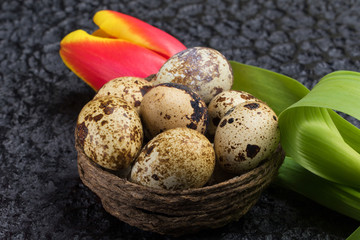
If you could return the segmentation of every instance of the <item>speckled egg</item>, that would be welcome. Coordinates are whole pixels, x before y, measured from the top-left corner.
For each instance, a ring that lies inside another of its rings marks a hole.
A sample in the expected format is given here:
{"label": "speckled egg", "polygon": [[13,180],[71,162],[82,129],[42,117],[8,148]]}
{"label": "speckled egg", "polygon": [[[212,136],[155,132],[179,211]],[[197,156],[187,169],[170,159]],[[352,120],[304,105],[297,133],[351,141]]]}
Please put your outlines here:
{"label": "speckled egg", "polygon": [[208,132],[210,136],[213,136],[220,121],[230,109],[241,103],[251,101],[255,101],[262,102],[249,93],[243,91],[229,90],[221,93],[215,96],[211,101],[208,106],[209,123]]}
{"label": "speckled egg", "polygon": [[143,131],[140,118],[134,109],[126,102],[121,98],[110,96],[96,98],[92,100],[85,105],[78,116],[76,131],[78,142],[88,157],[101,166],[108,169],[115,170],[124,169],[130,166],[141,150],[143,138]]}
{"label": "speckled egg", "polygon": [[152,87],[152,83],[151,83],[146,80],[142,78],[134,77],[125,77],[116,78],[108,82],[102,86],[97,93],[94,98],[106,96],[113,96],[122,98],[139,113],[140,109],[140,105],[143,97],[148,90]]}
{"label": "speckled egg", "polygon": [[176,54],[166,61],[152,81],[155,84],[170,82],[179,83],[187,86],[199,94],[206,104],[210,102],[212,98],[221,92],[231,89],[233,82],[233,75],[231,66],[225,57],[218,51],[214,49],[203,47],[192,47],[194,48],[189,48]]}
{"label": "speckled egg", "polygon": [[260,162],[268,157],[274,152],[278,145],[280,140],[280,131],[278,125],[278,120],[276,114],[270,107],[263,103],[257,102],[246,102],[238,105],[228,112],[221,120],[216,131],[214,139],[214,146],[217,158],[217,163],[226,171],[238,174],[256,167]]}
{"label": "speckled egg", "polygon": [[178,127],[185,127],[196,130],[202,133],[206,132],[208,121],[208,117],[206,104],[200,98],[198,94],[197,94],[187,87],[183,85],[174,83],[163,83],[155,86],[145,94],[140,107],[140,115],[143,122],[144,130],[149,138],[153,137],[157,134],[166,130]]}
{"label": "speckled egg", "polygon": [[158,135],[148,142],[142,150],[132,168],[130,177],[130,181],[145,186],[170,190],[178,190],[202,187],[208,182],[214,170],[215,162],[215,153],[212,145],[206,137],[200,133],[194,130],[186,128],[175,128],[164,132]]}

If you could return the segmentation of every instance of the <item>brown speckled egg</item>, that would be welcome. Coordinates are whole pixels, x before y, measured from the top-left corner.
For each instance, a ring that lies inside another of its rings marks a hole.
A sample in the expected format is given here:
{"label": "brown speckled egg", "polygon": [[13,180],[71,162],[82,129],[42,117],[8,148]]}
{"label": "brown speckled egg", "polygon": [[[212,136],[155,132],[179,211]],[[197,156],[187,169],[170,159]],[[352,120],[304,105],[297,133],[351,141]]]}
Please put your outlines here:
{"label": "brown speckled egg", "polygon": [[152,83],[151,83],[146,80],[142,78],[134,77],[120,77],[112,80],[103,85],[97,93],[94,98],[106,96],[113,96],[122,98],[131,106],[135,108],[139,114],[140,109],[140,105],[143,97],[148,90],[152,87]]}
{"label": "brown speckled egg", "polygon": [[142,146],[143,136],[143,131],[140,118],[134,109],[127,104],[123,99],[115,97],[106,96],[97,98],[92,100],[85,105],[78,116],[76,131],[78,142],[83,148],[86,155],[95,162],[106,169],[116,170],[128,168],[140,151]]}
{"label": "brown speckled egg", "polygon": [[212,145],[206,137],[200,133],[194,130],[186,128],[175,128],[164,132],[158,135],[148,142],[142,150],[133,166],[130,177],[130,181],[148,187],[172,190],[178,190],[201,187],[207,183],[213,172],[215,164],[215,153]]}
{"label": "brown speckled egg", "polygon": [[229,90],[221,93],[215,96],[211,101],[208,106],[209,123],[208,132],[210,136],[213,136],[220,121],[230,109],[241,103],[249,101],[253,101],[262,102],[249,93],[243,91]]}
{"label": "brown speckled egg", "polygon": [[221,92],[231,89],[233,82],[233,75],[231,66],[225,57],[218,51],[214,49],[203,47],[192,47],[176,54],[166,61],[152,81],[155,84],[170,82],[179,83],[187,86],[199,94],[206,104],[210,102],[212,98]]}
{"label": "brown speckled egg", "polygon": [[207,109],[206,105],[197,94],[184,85],[173,83],[163,83],[155,86],[145,94],[141,104],[140,113],[143,122],[144,130],[149,138],[153,137],[157,134],[166,130],[178,127],[187,127],[198,131],[202,133],[205,133],[208,121]]}
{"label": "brown speckled egg", "polygon": [[280,140],[280,131],[278,125],[278,120],[276,115],[272,109],[264,103],[256,102],[246,102],[238,105],[228,112],[221,120],[216,131],[214,139],[214,146],[218,164],[226,171],[238,174],[256,167],[260,162],[270,156],[270,154],[274,152],[278,145]]}

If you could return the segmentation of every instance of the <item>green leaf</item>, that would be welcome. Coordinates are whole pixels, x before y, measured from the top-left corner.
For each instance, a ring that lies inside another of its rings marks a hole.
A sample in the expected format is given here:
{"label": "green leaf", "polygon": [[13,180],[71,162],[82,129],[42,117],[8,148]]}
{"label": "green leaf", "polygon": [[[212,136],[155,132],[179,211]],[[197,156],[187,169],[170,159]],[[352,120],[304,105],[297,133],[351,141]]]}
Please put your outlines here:
{"label": "green leaf", "polygon": [[332,181],[356,187],[360,187],[360,157],[359,153],[346,143],[333,122],[328,109],[314,107],[291,108],[282,113],[279,118],[279,122],[281,133],[281,143],[288,156],[290,156],[301,165],[312,172],[322,177]]}
{"label": "green leaf", "polygon": [[266,102],[279,116],[279,124],[281,131],[281,143],[287,155],[284,164],[280,167],[277,183],[290,188],[328,207],[358,220],[360,219],[360,130],[337,114],[333,110],[341,111],[358,119],[360,118],[360,73],[348,71],[338,71],[327,75],[310,91],[294,79],[263,69],[231,61],[234,74],[234,84],[233,89],[245,91]]}
{"label": "green leaf", "polygon": [[231,61],[234,75],[234,84],[233,89],[245,91],[266,102],[279,116],[279,124],[281,131],[281,143],[287,155],[292,157],[295,161],[313,173],[331,181],[356,187],[360,187],[360,130],[335,113],[332,109],[348,114],[358,119],[360,115],[360,74],[352,71],[338,71],[327,75],[310,91],[296,80],[268,70]]}
{"label": "green leaf", "polygon": [[306,97],[303,98],[291,107],[305,107],[310,106],[327,108],[336,110],[345,113],[354,117],[360,120],[360,73],[355,72],[351,71],[337,71],[327,75],[321,79],[309,93]]}
{"label": "green leaf", "polygon": [[359,240],[360,238],[360,227],[358,227],[355,231],[355,232],[350,235],[346,240]]}
{"label": "green leaf", "polygon": [[353,125],[349,122],[345,120],[340,116],[334,112],[332,111],[331,110],[330,114],[334,123],[338,129],[344,140],[350,146],[355,150],[360,153],[360,132],[358,128]]}
{"label": "green leaf", "polygon": [[279,171],[278,177],[276,178],[275,183],[299,193],[320,204],[338,212],[360,221],[360,191],[354,188],[352,188],[339,184],[328,181],[308,171],[289,157],[286,157]]}
{"label": "green leaf", "polygon": [[307,88],[297,81],[287,76],[264,69],[240,63],[234,61],[230,61],[233,70],[234,78],[234,82],[233,89],[245,91],[264,101],[279,115],[282,111],[302,98],[310,91]]}
{"label": "green leaf", "polygon": [[281,143],[287,154],[306,169],[322,177],[335,182],[355,187],[360,187],[360,156],[359,152],[360,134],[360,130],[346,121],[330,109],[334,109],[349,114],[360,120],[360,74],[354,72],[344,71],[339,71],[326,76],[303,98],[282,112],[279,117],[279,124],[281,132]]}

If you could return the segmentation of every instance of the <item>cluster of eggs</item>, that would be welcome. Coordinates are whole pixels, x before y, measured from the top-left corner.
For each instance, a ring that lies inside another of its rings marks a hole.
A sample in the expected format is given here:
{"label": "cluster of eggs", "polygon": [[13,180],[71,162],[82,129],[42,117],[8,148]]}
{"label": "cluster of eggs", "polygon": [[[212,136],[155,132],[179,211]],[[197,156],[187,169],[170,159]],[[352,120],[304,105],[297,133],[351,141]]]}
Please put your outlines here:
{"label": "cluster of eggs", "polygon": [[276,114],[265,103],[246,92],[231,90],[233,79],[231,66],[224,56],[216,50],[203,47],[193,47],[172,56],[161,68],[158,73],[146,79],[133,77],[122,77],[111,80],[102,87],[91,101],[84,106],[78,117],[76,130],[77,140],[87,156],[102,167],[111,170],[129,170],[128,179],[135,183],[150,187],[175,190],[201,187],[208,183],[214,172],[215,167],[233,174],[240,174],[257,166],[260,162],[269,157],[279,144],[280,136]]}

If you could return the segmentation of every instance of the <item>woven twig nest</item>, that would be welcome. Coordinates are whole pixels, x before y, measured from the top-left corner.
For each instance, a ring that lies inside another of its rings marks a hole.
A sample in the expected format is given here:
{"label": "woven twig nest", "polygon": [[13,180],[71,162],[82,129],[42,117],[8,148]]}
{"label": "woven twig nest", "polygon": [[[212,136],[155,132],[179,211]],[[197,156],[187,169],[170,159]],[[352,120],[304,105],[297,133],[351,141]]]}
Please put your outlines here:
{"label": "woven twig nest", "polygon": [[176,236],[191,233],[208,228],[217,228],[223,226],[232,221],[236,221],[247,212],[258,200],[262,191],[266,188],[276,175],[284,157],[281,147],[276,150],[270,158],[263,162],[256,168],[239,176],[232,177],[226,180],[219,180],[225,176],[215,177],[209,185],[201,188],[175,191],[150,188],[135,184],[126,179],[104,169],[89,159],[84,153],[80,146],[76,145],[78,156],[78,168],[80,177],[83,183],[99,196],[105,210],[122,221],[141,229],[167,235]]}

